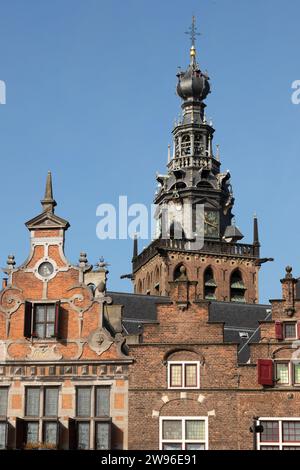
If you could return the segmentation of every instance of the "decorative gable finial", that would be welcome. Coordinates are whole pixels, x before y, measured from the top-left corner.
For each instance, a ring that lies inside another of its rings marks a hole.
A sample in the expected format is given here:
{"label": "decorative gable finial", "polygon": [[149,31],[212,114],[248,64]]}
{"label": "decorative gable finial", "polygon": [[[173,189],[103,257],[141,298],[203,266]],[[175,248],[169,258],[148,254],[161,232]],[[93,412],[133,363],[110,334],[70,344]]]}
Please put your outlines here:
{"label": "decorative gable finial", "polygon": [[54,213],[54,209],[57,204],[53,197],[52,179],[52,175],[50,171],[49,170],[47,177],[46,183],[45,194],[44,198],[41,202],[44,212],[49,212]]}

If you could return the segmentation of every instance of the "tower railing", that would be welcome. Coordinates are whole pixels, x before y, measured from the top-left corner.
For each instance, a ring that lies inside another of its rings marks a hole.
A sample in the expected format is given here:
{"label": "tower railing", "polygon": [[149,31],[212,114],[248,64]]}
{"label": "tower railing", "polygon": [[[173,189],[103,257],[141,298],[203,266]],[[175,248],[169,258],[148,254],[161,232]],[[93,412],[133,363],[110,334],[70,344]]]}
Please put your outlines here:
{"label": "tower railing", "polygon": [[217,159],[216,161],[213,157],[202,156],[196,157],[198,156],[183,156],[181,157],[176,157],[169,162],[168,167],[169,171],[176,170],[184,168],[203,168],[210,169],[214,166],[218,165]]}
{"label": "tower railing", "polygon": [[173,239],[160,239],[155,240],[136,257],[132,260],[134,272],[142,266],[158,253],[159,249],[190,252],[207,254],[224,255],[235,257],[252,258],[254,259],[259,258],[259,247],[251,244],[233,243],[229,243],[217,240],[205,240],[202,249],[192,249],[196,241],[191,240]]}

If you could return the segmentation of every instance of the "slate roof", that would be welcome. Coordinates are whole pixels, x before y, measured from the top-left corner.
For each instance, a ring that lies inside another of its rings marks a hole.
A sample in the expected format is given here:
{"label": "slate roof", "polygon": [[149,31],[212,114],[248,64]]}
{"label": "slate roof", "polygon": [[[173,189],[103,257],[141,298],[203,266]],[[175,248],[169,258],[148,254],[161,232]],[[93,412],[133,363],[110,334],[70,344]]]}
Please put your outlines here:
{"label": "slate roof", "polygon": [[[249,358],[249,343],[259,342],[260,338],[259,321],[271,321],[271,310],[270,305],[252,304],[213,301],[210,305],[209,321],[214,322],[220,322],[224,323],[224,341],[230,343],[239,343],[238,356],[239,363],[246,363]],[[156,311],[156,304],[167,303],[171,300],[167,297],[142,295],[136,294],[113,292],[108,293],[112,298],[114,303],[123,305],[123,323],[125,334],[132,335],[140,333],[143,324],[156,322],[157,318]]]}

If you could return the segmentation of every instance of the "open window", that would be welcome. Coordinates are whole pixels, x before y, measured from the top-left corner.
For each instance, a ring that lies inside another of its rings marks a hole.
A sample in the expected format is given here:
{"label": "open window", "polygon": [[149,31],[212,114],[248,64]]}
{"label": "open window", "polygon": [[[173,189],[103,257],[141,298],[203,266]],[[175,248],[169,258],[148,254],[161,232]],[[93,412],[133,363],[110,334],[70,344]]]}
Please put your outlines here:
{"label": "open window", "polygon": [[59,325],[60,327],[61,307],[60,301],[52,303],[33,303],[26,301],[25,304],[24,333],[25,338],[31,338],[31,337],[40,339],[59,338],[60,334]]}

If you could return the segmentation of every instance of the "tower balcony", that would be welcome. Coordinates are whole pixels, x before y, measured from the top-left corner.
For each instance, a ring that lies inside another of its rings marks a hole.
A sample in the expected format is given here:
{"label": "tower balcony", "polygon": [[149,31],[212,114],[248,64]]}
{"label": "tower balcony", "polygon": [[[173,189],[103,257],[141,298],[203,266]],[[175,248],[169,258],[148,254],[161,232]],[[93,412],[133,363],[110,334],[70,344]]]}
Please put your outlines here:
{"label": "tower balcony", "polygon": [[220,256],[227,256],[239,258],[259,259],[259,247],[251,244],[229,243],[217,240],[205,240],[202,249],[192,249],[195,241],[191,240],[173,239],[162,239],[160,238],[155,240],[137,256],[133,258],[132,262],[133,266],[133,273],[134,273],[162,250],[171,251],[182,251],[192,253],[210,254]]}
{"label": "tower balcony", "polygon": [[175,170],[187,168],[203,168],[211,170],[219,170],[220,164],[217,160],[211,157],[205,156],[183,156],[174,158],[169,162],[168,167],[169,172]]}

